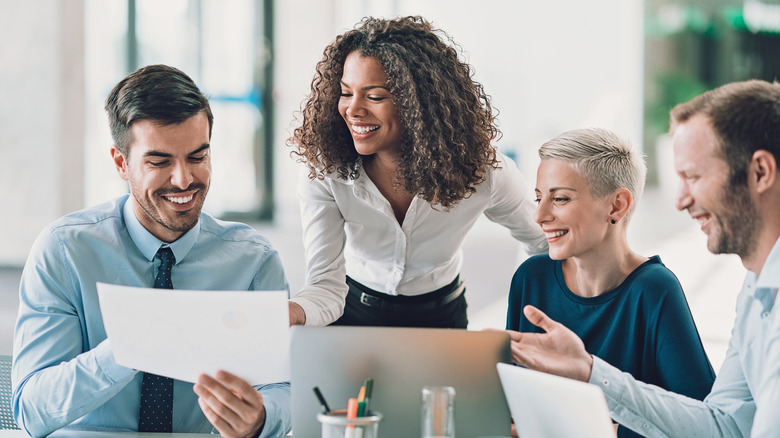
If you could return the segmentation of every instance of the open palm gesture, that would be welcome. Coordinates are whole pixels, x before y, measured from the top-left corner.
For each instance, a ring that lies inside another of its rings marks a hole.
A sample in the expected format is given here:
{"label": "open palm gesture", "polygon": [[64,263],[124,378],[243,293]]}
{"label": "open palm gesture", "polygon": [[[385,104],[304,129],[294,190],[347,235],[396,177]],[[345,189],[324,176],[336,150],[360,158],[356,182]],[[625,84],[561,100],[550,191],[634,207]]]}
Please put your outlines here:
{"label": "open palm gesture", "polygon": [[590,376],[593,361],[591,355],[587,352],[581,339],[573,332],[563,325],[551,319],[540,310],[528,304],[523,310],[525,316],[531,323],[543,329],[546,333],[524,333],[508,330],[511,340],[511,348],[512,360],[516,363],[531,369],[587,382]]}

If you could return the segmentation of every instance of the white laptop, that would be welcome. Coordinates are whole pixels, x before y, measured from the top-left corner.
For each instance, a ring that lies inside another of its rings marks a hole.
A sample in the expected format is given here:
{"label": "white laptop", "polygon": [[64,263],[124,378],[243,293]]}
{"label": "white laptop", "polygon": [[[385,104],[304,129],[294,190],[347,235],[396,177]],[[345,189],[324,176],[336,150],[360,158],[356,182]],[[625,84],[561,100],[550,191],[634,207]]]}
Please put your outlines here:
{"label": "white laptop", "polygon": [[497,369],[518,434],[520,438],[537,437],[560,438],[572,437],[585,438],[612,438],[616,436],[614,427],[610,418],[605,398],[601,389],[594,385],[527,369],[513,365],[498,363]]}
{"label": "white laptop", "polygon": [[509,336],[504,332],[487,332],[450,329],[334,326],[330,327],[292,326],[291,331],[291,375],[293,435],[297,437],[319,437],[322,429],[315,416],[323,410],[312,389],[318,386],[331,410],[346,408],[348,398],[357,396],[360,388],[366,378],[373,378],[373,390],[370,409],[383,414],[378,431],[380,437],[395,438],[419,437],[421,432],[421,392],[424,385],[455,387],[455,433],[458,438],[472,438],[486,436],[510,436],[510,415],[496,370],[496,363],[510,361]]}

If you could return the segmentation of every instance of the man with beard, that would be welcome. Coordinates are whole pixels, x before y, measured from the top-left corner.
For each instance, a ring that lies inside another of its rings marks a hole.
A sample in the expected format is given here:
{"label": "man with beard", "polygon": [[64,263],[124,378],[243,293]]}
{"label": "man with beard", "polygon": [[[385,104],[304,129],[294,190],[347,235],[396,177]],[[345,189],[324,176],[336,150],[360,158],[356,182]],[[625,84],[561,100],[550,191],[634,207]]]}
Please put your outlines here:
{"label": "man with beard", "polygon": [[569,330],[529,305],[523,311],[532,323],[544,329],[546,333],[536,334],[511,332],[513,361],[527,367],[596,384],[604,391],[613,420],[643,435],[655,437],[712,437],[731,436],[776,437],[780,430],[780,417],[776,413],[780,401],[780,305],[774,306],[780,282],[780,178],[777,171],[780,155],[780,83],[753,80],[725,85],[677,106],[670,112],[676,170],[681,180],[675,207],[688,212],[701,226],[711,253],[737,253],[748,272],[737,302],[737,314],[726,358],[709,395],[701,402],[639,382],[585,351],[582,341]]}
{"label": "man with beard", "polygon": [[128,182],[130,193],[112,201],[65,216],[46,228],[36,240],[25,266],[20,287],[20,308],[14,336],[13,393],[12,399],[15,421],[32,436],[44,436],[62,427],[101,428],[155,432],[218,432],[224,437],[282,437],[290,430],[289,383],[264,385],[256,389],[234,375],[220,370],[215,376],[201,375],[195,385],[130,369],[116,363],[102,323],[96,290],[97,282],[143,287],[218,290],[289,290],[279,256],[267,240],[247,225],[219,221],[201,211],[211,181],[210,142],[213,118],[208,101],[188,75],[168,66],[154,65],[139,69],[118,83],[105,102],[114,143],[110,153],[120,177]]}

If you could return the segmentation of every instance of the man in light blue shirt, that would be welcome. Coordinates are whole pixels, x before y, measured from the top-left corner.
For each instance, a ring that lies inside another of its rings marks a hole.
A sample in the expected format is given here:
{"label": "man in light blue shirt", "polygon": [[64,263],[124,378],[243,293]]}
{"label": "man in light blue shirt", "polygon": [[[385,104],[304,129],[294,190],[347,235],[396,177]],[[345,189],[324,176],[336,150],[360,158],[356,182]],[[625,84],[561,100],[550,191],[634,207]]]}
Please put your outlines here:
{"label": "man in light blue shirt", "polygon": [[753,80],[725,85],[677,106],[671,112],[675,168],[682,181],[675,206],[690,213],[707,236],[707,246],[712,253],[737,253],[748,272],[737,302],[737,315],[726,357],[709,395],[701,402],[639,382],[585,351],[582,341],[568,329],[529,305],[524,311],[529,320],[545,330],[544,334],[512,333],[513,361],[528,367],[596,384],[604,391],[614,421],[649,437],[777,437],[780,433],[780,309],[775,303],[780,282],[780,140],[780,83]]}
{"label": "man in light blue shirt", "polygon": [[[23,272],[20,290],[20,309],[14,335],[13,406],[16,422],[32,436],[44,436],[62,427],[74,427],[137,430],[139,426],[139,409],[144,373],[117,365],[104,329],[96,291],[97,282],[152,288],[162,260],[156,254],[160,248],[171,248],[175,259],[170,278],[174,288],[210,290],[289,290],[280,257],[267,240],[247,225],[218,221],[201,210],[211,181],[210,141],[213,119],[208,101],[187,74],[170,67],[158,65],[141,68],[118,83],[106,100],[114,144],[110,152],[119,175],[129,183],[130,194],[104,204],[63,217],[45,229],[34,244]],[[214,376],[201,375],[196,384],[173,380],[172,432],[218,432],[224,437],[279,437],[291,430],[289,383],[270,384],[257,388],[222,370]]]}

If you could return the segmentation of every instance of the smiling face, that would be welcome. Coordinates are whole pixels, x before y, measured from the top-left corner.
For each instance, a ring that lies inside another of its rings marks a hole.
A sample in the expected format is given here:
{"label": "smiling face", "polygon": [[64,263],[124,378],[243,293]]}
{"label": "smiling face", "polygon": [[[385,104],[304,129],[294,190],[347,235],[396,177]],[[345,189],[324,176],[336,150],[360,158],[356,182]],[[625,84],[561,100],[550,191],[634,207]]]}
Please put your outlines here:
{"label": "smiling face", "polygon": [[116,147],[112,147],[111,153],[120,176],[128,182],[131,194],[129,200],[140,223],[156,237],[165,242],[173,242],[193,227],[197,222],[210,185],[211,170],[208,119],[204,113],[199,113],[178,124],[163,126],[149,120],[140,120],[131,125],[132,141],[127,158]]}
{"label": "smiling face", "polygon": [[341,84],[342,93],[337,107],[351,133],[357,152],[362,155],[384,154],[397,155],[403,131],[402,125],[397,115],[393,98],[387,84],[389,78],[376,58],[362,56],[357,52],[352,52],[345,60]]}
{"label": "smiling face", "polygon": [[600,246],[604,241],[609,226],[609,214],[611,209],[609,197],[602,200],[594,198],[586,180],[576,172],[570,163],[556,159],[546,159],[541,161],[537,174],[536,192],[537,208],[533,219],[541,226],[546,236],[549,247],[549,255],[552,259],[561,260],[573,257],[583,257]]}
{"label": "smiling face", "polygon": [[730,185],[728,165],[717,151],[719,141],[708,119],[702,115],[697,115],[678,125],[674,130],[673,143],[675,159],[675,169],[681,180],[676,202],[677,210],[688,210],[691,217],[699,222],[701,229],[707,236],[707,246],[709,251],[716,254],[725,253],[737,254],[745,260],[754,248],[760,225],[758,212],[747,185]]}

